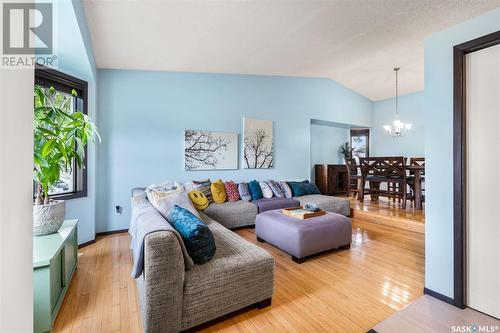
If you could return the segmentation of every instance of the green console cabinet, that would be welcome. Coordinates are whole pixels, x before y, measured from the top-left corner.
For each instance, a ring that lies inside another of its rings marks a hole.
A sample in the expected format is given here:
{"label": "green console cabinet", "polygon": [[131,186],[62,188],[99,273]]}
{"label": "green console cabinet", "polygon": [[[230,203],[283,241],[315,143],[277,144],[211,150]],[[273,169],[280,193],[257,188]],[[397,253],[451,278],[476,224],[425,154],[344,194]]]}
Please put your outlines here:
{"label": "green console cabinet", "polygon": [[77,227],[78,220],[66,220],[57,233],[44,236],[33,237],[33,272],[34,294],[34,332],[50,332],[69,285],[74,272],[77,266],[78,254]]}

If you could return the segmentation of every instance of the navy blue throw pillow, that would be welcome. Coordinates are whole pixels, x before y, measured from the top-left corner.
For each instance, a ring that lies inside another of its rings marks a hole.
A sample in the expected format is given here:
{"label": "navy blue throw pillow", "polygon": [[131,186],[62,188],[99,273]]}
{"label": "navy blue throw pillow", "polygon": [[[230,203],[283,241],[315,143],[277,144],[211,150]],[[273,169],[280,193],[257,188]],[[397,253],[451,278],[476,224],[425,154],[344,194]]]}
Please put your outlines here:
{"label": "navy blue throw pillow", "polygon": [[200,265],[205,263],[212,259],[216,252],[215,241],[212,233],[207,225],[201,221],[194,215],[186,209],[176,205],[170,212],[167,219],[175,230],[180,234],[185,245],[187,251],[194,263]]}
{"label": "navy blue throw pillow", "polygon": [[311,183],[308,183],[304,184],[305,189],[307,194],[321,194],[321,193],[319,189],[316,185],[317,184]]}
{"label": "navy blue throw pillow", "polygon": [[263,198],[263,193],[258,181],[254,180],[251,180],[248,185],[251,197],[252,197],[252,200],[255,200]]}
{"label": "navy blue throw pillow", "polygon": [[307,180],[299,182],[288,182],[289,185],[292,191],[294,197],[312,194],[321,194],[321,193],[317,186],[313,183],[311,183]]}

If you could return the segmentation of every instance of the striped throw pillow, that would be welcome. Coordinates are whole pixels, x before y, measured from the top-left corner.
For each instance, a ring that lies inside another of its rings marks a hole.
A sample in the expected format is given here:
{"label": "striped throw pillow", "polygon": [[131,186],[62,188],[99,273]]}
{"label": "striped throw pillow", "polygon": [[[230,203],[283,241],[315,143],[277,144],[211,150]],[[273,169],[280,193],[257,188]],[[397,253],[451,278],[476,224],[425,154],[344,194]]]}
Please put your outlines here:
{"label": "striped throw pillow", "polygon": [[192,182],[193,184],[194,189],[199,191],[203,193],[206,197],[208,199],[209,203],[213,203],[213,199],[211,191],[211,183],[210,179],[206,179]]}

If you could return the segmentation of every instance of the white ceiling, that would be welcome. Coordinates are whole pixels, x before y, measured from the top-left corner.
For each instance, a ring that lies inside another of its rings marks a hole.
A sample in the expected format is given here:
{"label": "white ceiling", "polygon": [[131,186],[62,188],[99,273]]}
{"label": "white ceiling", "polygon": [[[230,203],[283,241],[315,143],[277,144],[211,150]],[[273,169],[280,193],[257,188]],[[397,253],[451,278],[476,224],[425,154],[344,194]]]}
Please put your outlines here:
{"label": "white ceiling", "polygon": [[405,0],[290,1],[205,1],[83,0],[91,35],[97,66],[103,68],[273,75],[331,78],[374,101],[394,96],[394,75],[392,69],[395,65],[400,66],[400,94],[422,90],[424,85],[424,57],[423,38],[433,33],[500,6],[500,0],[479,1]]}

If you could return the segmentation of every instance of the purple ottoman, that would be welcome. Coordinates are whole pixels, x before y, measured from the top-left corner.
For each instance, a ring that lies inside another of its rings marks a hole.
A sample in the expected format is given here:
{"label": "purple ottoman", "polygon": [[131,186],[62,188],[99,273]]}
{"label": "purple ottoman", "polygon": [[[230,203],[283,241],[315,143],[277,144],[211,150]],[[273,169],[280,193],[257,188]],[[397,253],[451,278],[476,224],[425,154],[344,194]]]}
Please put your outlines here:
{"label": "purple ottoman", "polygon": [[337,248],[350,248],[352,233],[352,229],[351,220],[345,216],[329,212],[325,215],[304,220],[282,214],[280,209],[265,212],[257,215],[255,225],[257,240],[261,242],[265,241],[292,255],[292,259],[298,263],[302,263],[305,259],[305,257],[325,251]]}
{"label": "purple ottoman", "polygon": [[263,198],[251,201],[252,203],[256,205],[258,209],[258,213],[265,212],[271,210],[287,208],[291,208],[300,206],[300,201],[292,198],[272,197],[274,198]]}

